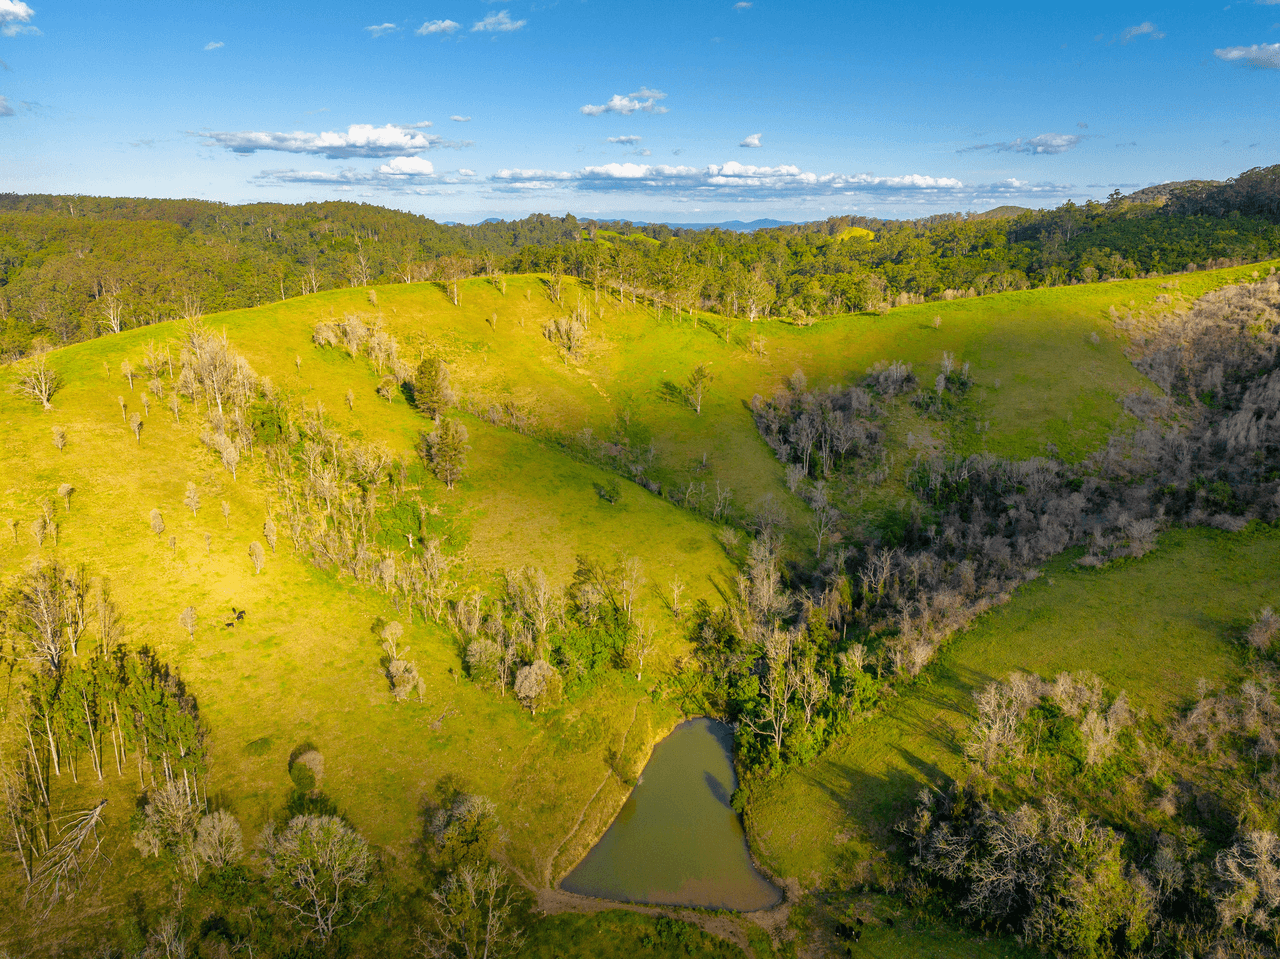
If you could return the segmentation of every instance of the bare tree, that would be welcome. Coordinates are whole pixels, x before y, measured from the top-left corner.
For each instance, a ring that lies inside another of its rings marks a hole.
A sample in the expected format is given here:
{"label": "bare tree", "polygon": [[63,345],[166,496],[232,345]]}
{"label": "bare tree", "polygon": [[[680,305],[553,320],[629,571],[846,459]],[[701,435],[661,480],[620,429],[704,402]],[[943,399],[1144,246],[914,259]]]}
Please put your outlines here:
{"label": "bare tree", "polygon": [[640,619],[635,623],[630,647],[637,664],[636,681],[641,681],[645,661],[656,647],[656,632],[653,624],[644,619]]}
{"label": "bare tree", "polygon": [[140,435],[144,425],[144,422],[140,414],[135,412],[129,416],[129,425],[136,438],[138,445],[140,445]]}
{"label": "bare tree", "polygon": [[29,527],[32,535],[38,547],[43,545],[44,540],[50,532],[49,525],[47,519],[42,515],[33,520]]}
{"label": "bare tree", "polygon": [[277,903],[307,932],[315,934],[326,943],[335,931],[352,923],[375,900],[370,887],[377,861],[365,840],[338,816],[303,815],[295,817],[283,830],[278,831],[269,825],[261,842],[266,875]]}
{"label": "bare tree", "polygon": [[180,400],[177,392],[172,392],[169,394],[168,405],[174,416],[175,424],[180,424]]}
{"label": "bare tree", "polygon": [[418,928],[415,934],[420,954],[429,959],[506,959],[519,954],[524,935],[514,923],[515,895],[497,866],[491,866],[485,871],[478,865],[468,863],[462,866],[431,894],[431,928]]}
{"label": "bare tree", "polygon": [[150,526],[154,533],[158,536],[164,532],[165,526],[160,509],[153,508],[150,512]]}
{"label": "bare tree", "polygon": [[109,333],[119,333],[122,328],[124,313],[124,306],[120,295],[121,291],[119,283],[113,280],[103,282],[103,294],[98,300],[104,317],[98,321],[102,328]]}
{"label": "bare tree", "polygon": [[53,441],[56,448],[61,451],[65,448],[67,438],[65,430],[59,426],[52,427]]}
{"label": "bare tree", "polygon": [[635,602],[645,578],[642,564],[638,557],[631,556],[624,559],[619,568],[617,582],[622,607],[629,623],[632,621]]}
{"label": "bare tree", "polygon": [[452,302],[455,306],[459,306],[459,290],[460,280],[465,277],[468,271],[466,261],[459,257],[451,256],[443,256],[437,262],[437,268]]}
{"label": "bare tree", "polygon": [[274,555],[276,550],[277,536],[277,527],[272,517],[269,512],[264,523],[264,536]]}
{"label": "bare tree", "polygon": [[824,541],[828,540],[832,534],[832,528],[838,515],[836,511],[825,504],[814,510],[809,522],[809,526],[816,538],[816,559],[821,560]]}
{"label": "bare tree", "polygon": [[66,510],[69,514],[70,508],[69,502],[71,494],[76,491],[70,483],[63,483],[59,485],[57,492],[63,498],[66,505]]}
{"label": "bare tree", "polygon": [[186,507],[190,509],[195,517],[200,507],[200,497],[198,489],[194,482],[188,481],[186,485],[186,489],[183,502]]}
{"label": "bare tree", "polygon": [[672,596],[671,607],[674,618],[678,620],[681,618],[683,610],[682,601],[681,597],[686,588],[686,585],[677,573],[672,579],[670,585]]}
{"label": "bare tree", "polygon": [[118,396],[117,399],[122,412],[122,418],[127,424],[127,404],[122,396]]}
{"label": "bare tree", "polygon": [[37,862],[23,900],[25,904],[33,900],[41,902],[45,906],[43,914],[47,916],[59,899],[72,897],[101,856],[102,837],[98,834],[107,800],[102,800],[94,807],[73,813],[63,819],[58,826],[59,839]]}
{"label": "bare tree", "polygon": [[133,379],[135,371],[131,363],[127,360],[122,361],[120,366],[121,372],[128,380],[131,391],[133,388]]}
{"label": "bare tree", "polygon": [[51,410],[51,399],[61,386],[61,379],[58,373],[49,366],[44,353],[38,353],[17,366],[18,379],[16,384],[19,392],[40,402],[44,410]]}
{"label": "bare tree", "polygon": [[790,701],[796,687],[797,675],[790,662],[793,642],[791,634],[775,628],[765,640],[765,671],[760,682],[761,699],[755,713],[744,715],[742,721],[751,731],[769,740],[776,757],[780,752],[785,732]]}
{"label": "bare tree", "polygon": [[531,710],[531,716],[536,715],[537,708],[553,704],[559,697],[562,682],[558,673],[546,660],[538,659],[521,669],[517,675],[514,687],[514,691],[522,703]]}
{"label": "bare tree", "polygon": [[243,839],[242,830],[234,815],[224,809],[203,816],[198,826],[194,846],[194,851],[198,859],[215,870],[224,868],[239,859],[243,853]]}
{"label": "bare tree", "polygon": [[194,606],[188,606],[183,609],[179,615],[179,621],[183,628],[187,630],[191,638],[194,639],[194,633],[197,623],[197,613]]}
{"label": "bare tree", "polygon": [[14,623],[25,640],[29,657],[44,671],[51,675],[60,673],[63,658],[67,651],[69,636],[65,627],[69,620],[63,589],[63,569],[56,562],[35,564],[31,571],[20,579],[10,607]]}
{"label": "bare tree", "polygon": [[221,506],[221,511],[224,518],[224,523],[228,529],[229,527],[229,522],[230,506],[227,501],[222,501]]}
{"label": "bare tree", "polygon": [[203,535],[206,546],[206,553],[211,555],[211,535],[206,531]]}
{"label": "bare tree", "polygon": [[261,572],[265,563],[265,551],[260,542],[254,541],[249,545],[249,554],[255,569],[255,575]]}

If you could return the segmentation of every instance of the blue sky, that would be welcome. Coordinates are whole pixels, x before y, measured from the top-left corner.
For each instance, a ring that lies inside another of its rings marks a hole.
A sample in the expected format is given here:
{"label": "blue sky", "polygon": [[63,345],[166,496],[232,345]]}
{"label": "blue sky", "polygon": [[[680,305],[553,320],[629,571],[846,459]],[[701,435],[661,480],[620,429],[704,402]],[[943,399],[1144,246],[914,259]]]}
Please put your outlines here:
{"label": "blue sky", "polygon": [[1227,177],[1280,158],[1280,1],[1082,4],[669,0],[521,2],[466,0],[283,3],[0,0],[0,191],[206,198],[231,202],[350,198],[465,222],[539,212],[692,222],[759,218],[812,219],[840,213],[902,217],[1013,204],[1049,207],[1174,179]]}

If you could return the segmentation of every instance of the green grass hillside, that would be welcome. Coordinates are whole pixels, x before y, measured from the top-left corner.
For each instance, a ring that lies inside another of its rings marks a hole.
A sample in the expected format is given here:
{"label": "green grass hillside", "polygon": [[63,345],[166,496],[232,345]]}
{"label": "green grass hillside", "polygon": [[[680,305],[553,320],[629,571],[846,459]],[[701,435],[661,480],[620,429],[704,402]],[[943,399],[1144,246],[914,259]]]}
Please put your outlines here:
{"label": "green grass hillside", "polygon": [[[656,314],[567,283],[561,305],[550,302],[542,276],[465,281],[456,307],[435,283],[383,287],[335,291],[205,318],[297,407],[324,408],[325,423],[352,438],[380,442],[408,461],[426,420],[397,393],[389,402],[375,392],[381,379],[368,360],[312,344],[315,324],[356,313],[379,320],[413,362],[432,353],[448,360],[454,389],[473,410],[509,400],[530,411],[540,426],[531,437],[466,414],[470,469],[452,492],[418,469],[413,475],[437,536],[465,558],[461,579],[493,594],[503,571],[532,564],[563,585],[580,554],[605,560],[639,557],[648,581],[640,605],[661,631],[660,651],[643,684],[619,670],[537,718],[463,678],[460,651],[447,628],[397,611],[387,597],[294,554],[285,534],[257,576],[248,554],[279,494],[263,457],[243,461],[235,481],[199,439],[200,419],[184,404],[180,421],[154,398],[136,440],[126,415],[144,412],[142,378],[129,385],[120,364],[139,365],[149,342],[178,351],[175,324],[159,324],[54,350],[47,358],[65,382],[48,412],[13,392],[13,368],[0,369],[0,518],[17,521],[12,538],[0,528],[0,573],[7,579],[51,555],[111,578],[129,644],[148,646],[179,668],[211,732],[211,788],[254,835],[280,807],[289,787],[286,765],[294,746],[310,741],[326,756],[324,788],[357,828],[404,866],[414,858],[422,802],[446,774],[496,801],[507,836],[504,857],[531,885],[562,874],[608,825],[653,744],[681,717],[653,686],[688,645],[662,596],[673,575],[690,584],[686,599],[717,601],[738,560],[717,539],[717,525],[631,483],[612,504],[596,492],[613,477],[581,452],[603,441],[655,451],[659,476],[727,485],[746,510],[771,494],[798,524],[805,511],[752,422],[748,403],[756,392],[768,396],[798,367],[813,385],[857,382],[877,360],[907,360],[929,383],[946,351],[971,364],[976,383],[965,418],[944,429],[907,416],[891,422],[888,448],[906,464],[921,430],[936,429],[940,446],[1020,457],[1037,455],[1049,440],[1070,460],[1088,455],[1122,421],[1122,395],[1149,384],[1129,364],[1108,310],[1155,310],[1240,278],[1265,265],[1184,276],[1177,291],[1147,280],[1023,292],[834,318],[804,328],[777,321],[725,325],[722,317]],[[955,644],[933,671],[814,765],[755,795],[747,823],[765,864],[807,886],[867,855],[918,782],[958,769],[956,733],[976,684],[1014,669],[1090,668],[1155,712],[1182,700],[1200,676],[1222,679],[1236,668],[1226,626],[1264,601],[1280,604],[1271,570],[1280,562],[1280,538],[1197,532],[1168,535],[1154,556],[1119,569],[1087,573],[1059,564]],[[126,830],[136,793],[128,776],[100,785],[84,775],[78,785],[59,784],[68,808],[109,798],[109,853],[129,878],[102,891],[103,906],[119,905],[132,887],[163,884],[161,870],[132,851]],[[397,618],[427,686],[424,702],[391,703],[373,624]],[[581,302],[592,314],[584,359],[566,362],[542,333],[542,323]],[[716,376],[700,416],[670,393],[701,362]],[[28,532],[45,499],[54,499],[59,532],[40,547]],[[0,941],[27,928],[22,913],[0,915]],[[188,604],[200,615],[192,638],[177,619]],[[202,505],[196,513],[182,505],[188,481],[196,484]],[[249,611],[244,623],[226,627],[232,606]],[[164,516],[163,535],[148,525],[153,508]],[[55,426],[66,432],[65,450],[52,443]],[[69,506],[56,495],[59,484],[71,484]]]}

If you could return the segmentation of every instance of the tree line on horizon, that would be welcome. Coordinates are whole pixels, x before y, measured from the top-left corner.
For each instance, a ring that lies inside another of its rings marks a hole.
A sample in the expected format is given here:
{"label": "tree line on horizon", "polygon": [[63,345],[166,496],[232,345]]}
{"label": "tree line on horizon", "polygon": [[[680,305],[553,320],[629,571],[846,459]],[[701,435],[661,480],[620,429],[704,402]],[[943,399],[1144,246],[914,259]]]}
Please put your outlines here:
{"label": "tree line on horizon", "polygon": [[0,357],[11,359],[31,351],[182,316],[248,307],[323,290],[401,282],[439,282],[456,298],[457,283],[467,277],[533,272],[564,276],[675,309],[698,309],[751,320],[774,315],[804,324],[816,317],[1009,290],[1145,276],[1263,260],[1280,252],[1280,164],[1218,184],[1196,181],[1173,191],[1164,205],[1128,201],[1117,192],[1107,200],[994,217],[959,213],[896,221],[849,215],[749,232],[533,215],[520,220],[449,226],[415,214],[351,202],[228,205],[209,201],[0,194]]}

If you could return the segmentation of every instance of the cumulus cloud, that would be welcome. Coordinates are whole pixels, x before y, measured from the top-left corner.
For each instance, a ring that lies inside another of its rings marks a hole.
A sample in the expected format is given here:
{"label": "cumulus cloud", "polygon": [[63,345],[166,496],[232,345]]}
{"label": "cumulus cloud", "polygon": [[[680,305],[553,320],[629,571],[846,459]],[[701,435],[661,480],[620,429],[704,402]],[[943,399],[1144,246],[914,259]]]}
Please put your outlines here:
{"label": "cumulus cloud", "polygon": [[433,164],[428,160],[415,156],[400,156],[393,159],[388,163],[379,167],[377,172],[385,175],[396,176],[428,176],[434,173]]}
{"label": "cumulus cloud", "polygon": [[446,142],[439,136],[421,132],[431,123],[423,122],[418,124],[374,126],[370,124],[353,124],[344,132],[261,132],[253,131],[231,132],[207,132],[192,135],[204,136],[210,144],[221,146],[237,154],[250,154],[261,150],[322,156],[332,159],[345,159],[359,157],[376,158],[411,155],[436,147],[460,145]]}
{"label": "cumulus cloud", "polygon": [[1227,62],[1242,61],[1256,68],[1271,69],[1280,69],[1280,43],[1264,44],[1245,46],[1238,46],[1216,49],[1213,55]]}
{"label": "cumulus cloud", "polygon": [[611,137],[607,138],[609,143],[628,145],[634,145],[640,143],[642,139],[640,136],[630,135]]}
{"label": "cumulus cloud", "polygon": [[758,148],[762,147],[761,139],[762,133],[755,133],[748,136],[738,145],[744,148]]}
{"label": "cumulus cloud", "polygon": [[470,122],[472,118],[471,116],[452,115],[450,118],[451,121],[458,122]]}
{"label": "cumulus cloud", "polygon": [[40,34],[39,29],[30,23],[35,11],[22,0],[0,0],[0,32],[5,36],[12,37],[24,33]]}
{"label": "cumulus cloud", "polygon": [[475,172],[472,170],[464,168],[460,168],[458,171],[459,175],[467,177],[471,177],[475,176]]}
{"label": "cumulus cloud", "polygon": [[1149,36],[1153,39],[1161,39],[1165,37],[1165,33],[1162,32],[1152,23],[1148,21],[1135,26],[1127,27],[1121,34],[1121,43],[1126,44],[1135,39],[1142,36]]}
{"label": "cumulus cloud", "polygon": [[522,29],[527,24],[526,20],[511,21],[508,11],[504,10],[495,14],[491,13],[482,20],[475,23],[472,28],[472,32],[510,32]]}
{"label": "cumulus cloud", "polygon": [[1040,154],[1054,155],[1064,153],[1074,148],[1091,137],[1086,135],[1068,134],[1042,134],[1032,138],[1019,138],[1013,141],[979,144],[963,148],[957,151],[961,153],[979,151],[1012,152],[1035,155]]}
{"label": "cumulus cloud", "polygon": [[658,103],[668,95],[659,90],[652,90],[642,86],[639,91],[623,95],[614,94],[606,103],[599,105],[588,104],[581,107],[579,112],[588,116],[598,116],[612,112],[628,115],[638,111],[654,114],[667,113],[667,109]]}
{"label": "cumulus cloud", "polygon": [[415,32],[419,35],[444,34],[451,34],[461,28],[461,25],[457,22],[447,19],[442,20],[433,20],[424,22]]}
{"label": "cumulus cloud", "polygon": [[12,106],[10,106],[6,97],[0,94],[0,117],[11,116],[15,115],[15,111]]}
{"label": "cumulus cloud", "polygon": [[221,41],[210,41],[202,48],[206,51],[210,51],[222,48],[225,44]]}
{"label": "cumulus cloud", "polygon": [[372,38],[376,38],[388,33],[398,30],[398,25],[388,22],[378,25],[368,26],[363,28],[370,33]]}

